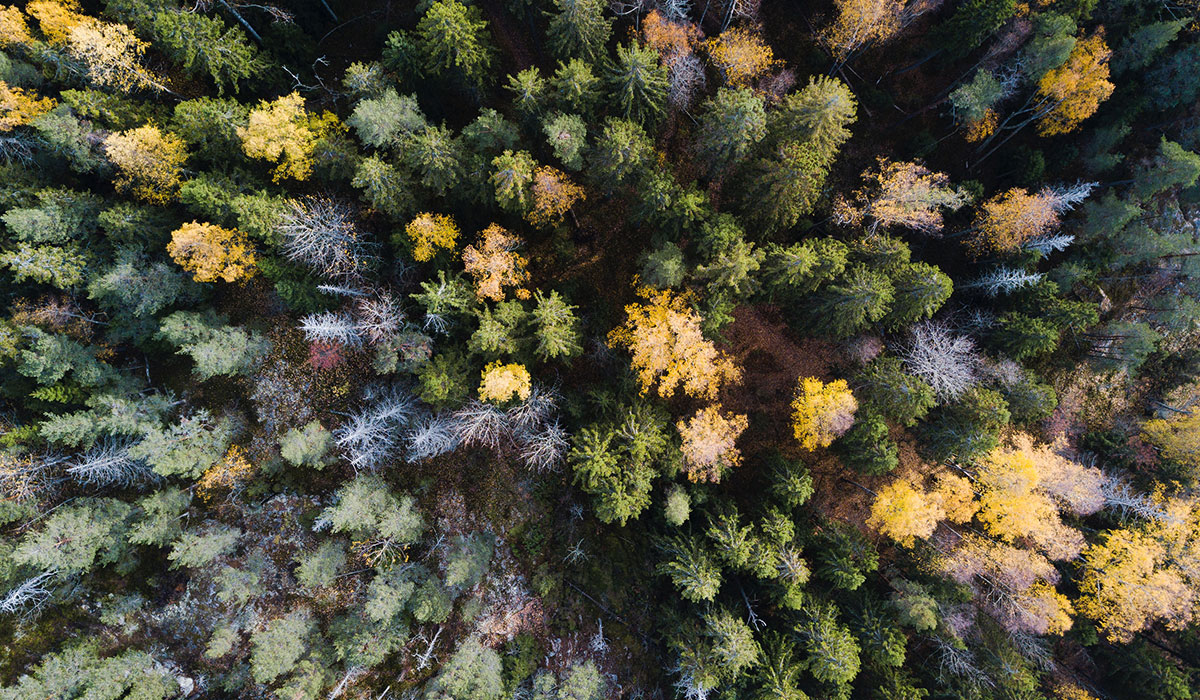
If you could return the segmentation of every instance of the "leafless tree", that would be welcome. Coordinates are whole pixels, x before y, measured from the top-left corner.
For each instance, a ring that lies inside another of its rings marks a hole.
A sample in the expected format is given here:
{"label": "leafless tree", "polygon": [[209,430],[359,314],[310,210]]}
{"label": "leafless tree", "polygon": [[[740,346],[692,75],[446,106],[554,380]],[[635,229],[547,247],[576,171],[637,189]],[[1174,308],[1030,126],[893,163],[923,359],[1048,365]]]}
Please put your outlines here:
{"label": "leafless tree", "polygon": [[966,647],[959,647],[941,638],[933,638],[938,669],[942,675],[959,677],[973,684],[985,687],[993,687],[994,683],[991,679],[977,664],[974,653]]}
{"label": "leafless tree", "polygon": [[358,320],[358,329],[371,343],[376,344],[387,341],[399,333],[404,324],[405,314],[398,301],[389,293],[385,291],[373,297],[367,298],[360,298],[355,305],[356,313]]}
{"label": "leafless tree", "polygon": [[277,229],[284,239],[283,250],[289,259],[302,263],[321,275],[346,282],[358,279],[364,270],[370,256],[365,234],[358,228],[353,211],[349,205],[324,197],[311,197],[301,200],[291,200],[281,218]]}
{"label": "leafless tree", "polygon": [[557,405],[557,399],[553,392],[544,388],[534,385],[528,398],[507,411],[507,420],[514,430],[523,432],[539,430],[552,417]]}
{"label": "leafless tree", "polygon": [[129,454],[130,442],[109,438],[96,443],[92,448],[69,461],[66,472],[79,483],[89,486],[113,486],[130,487],[142,483],[159,481],[160,477],[142,461],[132,458]]}
{"label": "leafless tree", "polygon": [[1163,521],[1170,520],[1172,516],[1149,496],[1134,489],[1130,483],[1122,477],[1107,473],[1101,488],[1105,501],[1105,506],[1115,510],[1124,517],[1135,517],[1147,520],[1158,520]]}
{"label": "leafless tree", "polygon": [[910,371],[930,384],[938,398],[943,401],[955,399],[976,383],[981,366],[981,361],[973,341],[969,338],[952,333],[943,323],[935,321],[925,321],[912,326],[908,342],[900,348],[900,355]]}
{"label": "leafless tree", "polygon": [[1036,283],[1044,277],[1044,273],[1036,272],[1030,272],[1017,268],[1001,266],[986,274],[975,281],[963,286],[963,288],[975,288],[980,289],[989,296],[996,296],[1000,294],[1007,294],[1022,288]]}
{"label": "leafless tree", "polygon": [[375,469],[385,460],[395,455],[398,450],[400,441],[400,431],[410,418],[413,410],[413,400],[397,390],[391,390],[372,400],[366,409],[350,417],[348,421],[335,431],[336,444],[344,451],[351,465],[358,469]]}
{"label": "leafless tree", "polygon": [[1072,210],[1078,204],[1085,200],[1099,183],[1095,182],[1085,182],[1079,181],[1072,185],[1060,185],[1056,187],[1048,187],[1042,192],[1048,199],[1056,212],[1061,213]]}
{"label": "leafless tree", "polygon": [[34,613],[50,599],[51,592],[49,587],[57,573],[53,571],[46,571],[27,579],[13,589],[0,600],[0,614],[14,614],[23,610],[29,615]]}
{"label": "leafless tree", "polygon": [[480,446],[494,449],[499,447],[509,430],[506,414],[494,405],[476,400],[472,400],[454,413],[457,436],[462,443],[472,446]]}
{"label": "leafless tree", "polygon": [[520,455],[526,467],[536,472],[545,472],[555,470],[562,462],[568,449],[567,432],[556,422],[545,425],[541,430],[534,432],[524,432],[518,435]]}
{"label": "leafless tree", "polygon": [[407,460],[413,461],[431,458],[453,451],[460,442],[455,430],[456,422],[450,414],[431,414],[414,421],[407,435]]}
{"label": "leafless tree", "polygon": [[1048,255],[1053,252],[1058,252],[1064,250],[1072,244],[1076,236],[1068,234],[1058,234],[1054,235],[1041,236],[1030,239],[1022,244],[1022,249],[1027,250],[1037,251],[1044,255]]}
{"label": "leafless tree", "polygon": [[674,107],[680,109],[687,109],[704,90],[706,81],[703,63],[699,57],[692,53],[687,53],[673,58],[668,64],[668,101]]}
{"label": "leafless tree", "polygon": [[349,347],[356,347],[361,344],[360,329],[354,318],[347,313],[339,312],[323,312],[308,315],[302,318],[300,327],[309,341],[333,341]]}

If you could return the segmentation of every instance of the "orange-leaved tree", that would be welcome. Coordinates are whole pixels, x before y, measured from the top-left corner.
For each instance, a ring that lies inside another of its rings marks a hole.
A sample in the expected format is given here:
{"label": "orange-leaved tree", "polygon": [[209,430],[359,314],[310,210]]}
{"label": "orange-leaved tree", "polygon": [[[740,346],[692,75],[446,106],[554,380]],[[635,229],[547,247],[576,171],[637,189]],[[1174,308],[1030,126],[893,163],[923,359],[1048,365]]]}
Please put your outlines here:
{"label": "orange-leaved tree", "polygon": [[758,33],[740,26],[725,30],[716,37],[708,39],[705,43],[711,62],[723,78],[726,84],[732,87],[747,87],[756,79],[774,68],[778,63],[774,56],[772,48],[764,41]]}
{"label": "orange-leaved tree", "polygon": [[725,382],[740,379],[741,371],[729,357],[703,336],[700,317],[689,305],[687,297],[668,290],[641,288],[637,293],[645,301],[626,305],[626,322],[609,332],[609,345],[627,348],[632,354],[632,364],[638,375],[643,394],[656,384],[660,397],[669,398],[681,387],[687,396],[715,399],[720,388]]}

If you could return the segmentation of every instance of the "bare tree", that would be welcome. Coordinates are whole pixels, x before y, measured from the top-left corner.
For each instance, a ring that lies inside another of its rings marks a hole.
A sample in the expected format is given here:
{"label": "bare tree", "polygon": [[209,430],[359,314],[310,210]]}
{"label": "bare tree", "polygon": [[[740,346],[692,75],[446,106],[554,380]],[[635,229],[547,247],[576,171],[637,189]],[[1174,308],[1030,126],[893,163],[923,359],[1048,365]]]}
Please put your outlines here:
{"label": "bare tree", "polygon": [[407,460],[413,461],[431,458],[453,451],[459,445],[459,438],[455,431],[456,423],[452,415],[446,414],[429,414],[413,422],[412,426],[407,435]]}
{"label": "bare tree", "polygon": [[404,325],[405,319],[405,314],[399,303],[390,293],[385,291],[376,296],[369,298],[360,298],[355,305],[358,321],[358,330],[364,334],[369,342],[376,344],[384,342],[398,334]]}
{"label": "bare tree", "polygon": [[356,321],[348,313],[338,312],[324,312],[308,315],[302,318],[299,328],[304,332],[306,338],[310,341],[333,341],[349,347],[356,347],[361,344],[360,328]]}
{"label": "bare tree", "polygon": [[357,280],[364,270],[370,257],[365,234],[358,228],[353,211],[349,205],[324,197],[310,197],[303,200],[291,200],[283,214],[277,229],[284,239],[283,250],[289,259],[302,263],[321,275],[344,281]]}
{"label": "bare tree", "polygon": [[355,415],[335,431],[336,444],[344,451],[351,465],[358,469],[375,469],[385,460],[395,455],[398,450],[400,441],[400,431],[410,418],[413,410],[413,400],[397,390],[389,390],[373,400],[366,409]]}
{"label": "bare tree", "polygon": [[503,439],[510,432],[506,414],[494,405],[476,400],[472,400],[454,413],[457,436],[461,442],[471,446],[480,446],[494,449],[499,447]]}
{"label": "bare tree", "polygon": [[1025,242],[1021,246],[1023,250],[1030,250],[1037,251],[1045,255],[1064,250],[1073,243],[1075,236],[1070,234],[1059,234],[1057,235],[1051,235],[1035,237]]}
{"label": "bare tree", "polygon": [[1114,509],[1123,517],[1135,517],[1147,520],[1169,521],[1173,517],[1149,496],[1134,489],[1128,481],[1121,477],[1107,473],[1101,488],[1105,500],[1105,506]]}
{"label": "bare tree", "polygon": [[99,442],[86,452],[72,459],[68,464],[66,472],[79,483],[89,486],[113,486],[130,487],[141,483],[158,481],[160,477],[143,461],[132,458],[129,454],[130,443],[109,438]]}
{"label": "bare tree", "polygon": [[928,382],[940,400],[951,400],[958,397],[977,382],[982,363],[971,338],[953,334],[942,322],[926,321],[911,326],[908,342],[900,348],[900,354],[910,372]]}
{"label": "bare tree", "polygon": [[49,600],[51,593],[49,586],[54,580],[56,572],[52,571],[46,571],[27,579],[12,590],[0,600],[0,614],[14,614],[22,610],[26,610],[26,614],[30,615],[34,613]]}
{"label": "bare tree", "polygon": [[1022,288],[1036,283],[1044,277],[1044,273],[1036,272],[1030,272],[1017,268],[1001,266],[986,274],[975,281],[963,286],[964,289],[973,288],[980,289],[989,296],[996,296],[1000,294],[1007,294]]}
{"label": "bare tree", "polygon": [[674,57],[668,64],[668,101],[674,107],[681,109],[686,109],[693,103],[697,96],[703,92],[706,84],[706,79],[702,60],[692,52]]}
{"label": "bare tree", "polygon": [[555,421],[544,426],[540,431],[521,433],[518,437],[521,458],[527,468],[537,472],[545,472],[554,470],[562,463],[568,449],[567,432]]}

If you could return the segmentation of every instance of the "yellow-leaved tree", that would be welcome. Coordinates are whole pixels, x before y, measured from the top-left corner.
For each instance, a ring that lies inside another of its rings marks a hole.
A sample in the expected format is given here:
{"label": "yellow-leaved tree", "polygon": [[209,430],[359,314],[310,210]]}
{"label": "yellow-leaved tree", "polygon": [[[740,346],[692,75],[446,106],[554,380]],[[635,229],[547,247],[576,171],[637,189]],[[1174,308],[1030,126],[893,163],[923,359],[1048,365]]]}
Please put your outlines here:
{"label": "yellow-leaved tree", "polygon": [[1038,112],[1042,115],[1037,127],[1039,135],[1048,136],[1067,133],[1073,130],[1083,121],[1095,113],[1101,103],[1113,93],[1115,86],[1109,79],[1110,75],[1108,60],[1112,53],[1104,40],[1102,32],[1090,37],[1077,41],[1066,62],[1046,73],[1038,83],[1038,96],[1045,106]]}
{"label": "yellow-leaved tree", "polygon": [[744,27],[739,26],[728,29],[705,43],[711,62],[724,79],[727,85],[735,87],[745,87],[777,65],[772,49],[758,34]]}
{"label": "yellow-leaved tree", "polygon": [[237,230],[225,229],[212,224],[193,221],[172,232],[172,239],[167,246],[167,251],[178,264],[186,270],[193,273],[193,279],[198,282],[211,282],[220,279],[230,283],[251,276],[254,272],[256,262],[253,248],[245,234]]}
{"label": "yellow-leaved tree", "polygon": [[26,125],[39,116],[51,110],[55,105],[55,100],[48,98],[41,98],[18,87],[9,87],[6,82],[0,81],[0,132],[9,131],[18,126]]}
{"label": "yellow-leaved tree", "polygon": [[498,404],[506,403],[516,398],[523,400],[528,399],[531,393],[531,377],[528,371],[523,365],[514,363],[504,364],[499,361],[494,361],[484,368],[478,394],[482,400]]}
{"label": "yellow-leaved tree", "polygon": [[744,415],[721,411],[721,406],[717,404],[701,408],[690,420],[677,422],[676,426],[682,439],[681,449],[684,459],[684,471],[692,482],[718,482],[725,471],[740,464],[741,456],[736,446],[736,440],[748,426],[748,418]]}
{"label": "yellow-leaved tree", "polygon": [[406,227],[405,232],[412,244],[412,255],[415,260],[422,262],[432,259],[438,248],[447,249],[453,249],[459,235],[459,229],[450,216],[439,214],[426,213],[419,213]]}
{"label": "yellow-leaved tree", "polygon": [[858,405],[845,380],[836,380],[825,384],[814,377],[804,377],[799,380],[795,398],[792,403],[792,421],[794,435],[804,449],[809,450],[826,447],[852,427]]}
{"label": "yellow-leaved tree", "polygon": [[979,256],[991,253],[1016,251],[1025,241],[1045,235],[1056,228],[1060,221],[1057,203],[1059,199],[1048,189],[1033,195],[1023,188],[1013,188],[995,196],[982,204],[975,217],[975,231],[969,242],[969,248],[974,255]]}
{"label": "yellow-leaved tree", "polygon": [[542,166],[537,169],[534,175],[532,187],[533,206],[527,215],[527,221],[536,226],[545,226],[560,223],[565,215],[575,203],[584,199],[585,195],[583,188],[572,182],[564,173],[548,166]]}
{"label": "yellow-leaved tree", "polygon": [[475,280],[477,297],[502,302],[505,297],[504,287],[517,287],[513,294],[520,299],[527,299],[530,294],[528,290],[521,287],[529,278],[524,257],[515,252],[522,244],[521,239],[496,224],[492,224],[480,233],[481,239],[478,244],[465,246],[462,255],[465,269]]}
{"label": "yellow-leaved tree", "polygon": [[7,49],[14,47],[23,47],[28,46],[34,41],[24,15],[19,8],[12,6],[0,6],[0,47]]}
{"label": "yellow-leaved tree", "polygon": [[221,460],[214,464],[205,471],[196,485],[196,492],[206,501],[210,501],[220,492],[234,490],[244,483],[253,472],[253,466],[246,456],[244,449],[237,445],[231,445]]}
{"label": "yellow-leaved tree", "polygon": [[73,28],[91,19],[80,13],[80,7],[77,0],[30,0],[25,7],[27,13],[38,21],[39,29],[48,42],[59,44],[67,42]]}
{"label": "yellow-leaved tree", "polygon": [[946,514],[938,500],[904,480],[898,479],[880,489],[872,505],[867,524],[906,547],[912,547],[917,538],[925,539],[929,537]]}
{"label": "yellow-leaved tree", "polygon": [[1187,468],[1194,473],[1200,473],[1200,411],[1194,410],[1188,413],[1176,413],[1168,418],[1148,420],[1142,427],[1142,438],[1157,449],[1162,457]]}
{"label": "yellow-leaved tree", "polygon": [[1146,498],[1140,515],[1146,520],[1130,527],[1106,532],[1083,552],[1083,574],[1079,581],[1080,598],[1077,604],[1081,613],[1096,622],[1098,628],[1110,639],[1125,643],[1155,623],[1163,623],[1168,629],[1181,630],[1193,623],[1200,605],[1200,503],[1189,497],[1168,498],[1161,495]]}
{"label": "yellow-leaved tree", "polygon": [[641,288],[637,294],[645,301],[625,306],[627,318],[624,324],[610,331],[608,338],[610,346],[627,348],[632,354],[632,365],[638,375],[643,394],[656,384],[660,397],[669,398],[681,387],[687,396],[715,399],[720,388],[725,382],[740,379],[741,371],[730,358],[704,337],[700,326],[701,318],[690,306],[686,297],[670,291]]}
{"label": "yellow-leaved tree", "polygon": [[244,151],[249,157],[276,163],[271,177],[277,182],[285,178],[306,180],[312,172],[314,150],[322,137],[339,128],[340,124],[333,113],[311,114],[305,110],[303,98],[294,92],[273,101],[263,101],[250,112],[247,126],[236,129]]}
{"label": "yellow-leaved tree", "polygon": [[136,197],[152,203],[164,204],[174,199],[180,186],[182,167],[187,157],[184,140],[153,125],[146,125],[130,130],[111,134],[105,139],[104,146],[106,155],[116,168],[118,174],[114,182],[118,188],[131,191]]}
{"label": "yellow-leaved tree", "polygon": [[944,224],[942,209],[956,210],[970,201],[970,195],[964,190],[952,186],[946,174],[932,171],[917,162],[894,162],[880,156],[877,167],[863,171],[864,186],[855,192],[853,200],[838,196],[834,203],[834,218],[843,224],[866,225],[871,232],[880,227],[901,226],[930,235],[939,235]]}

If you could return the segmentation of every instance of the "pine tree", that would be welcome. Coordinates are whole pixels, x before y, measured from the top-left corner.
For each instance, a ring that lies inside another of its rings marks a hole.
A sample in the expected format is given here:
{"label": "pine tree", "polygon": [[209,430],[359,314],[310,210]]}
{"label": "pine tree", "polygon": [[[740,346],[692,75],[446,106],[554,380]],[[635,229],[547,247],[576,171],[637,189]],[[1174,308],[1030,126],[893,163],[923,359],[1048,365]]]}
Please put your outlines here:
{"label": "pine tree", "polygon": [[889,312],[894,298],[894,288],[886,275],[862,264],[858,264],[849,268],[839,282],[829,285],[813,301],[813,310],[823,331],[834,338],[844,338],[865,330],[869,324],[882,320]]}
{"label": "pine tree", "polygon": [[699,120],[698,144],[701,152],[708,162],[712,173],[738,164],[766,134],[766,112],[763,100],[750,89],[719,88],[714,97],[709,100]]}
{"label": "pine tree", "polygon": [[617,59],[608,77],[611,92],[621,116],[639,125],[655,122],[664,113],[668,82],[667,68],[660,63],[657,51],[635,44],[617,46]]}
{"label": "pine tree", "polygon": [[549,47],[559,59],[581,58],[590,63],[594,63],[604,57],[605,47],[611,33],[611,21],[603,15],[607,6],[600,0],[554,0],[554,5],[557,12],[547,13],[550,17],[547,33]]}
{"label": "pine tree", "polygon": [[481,88],[490,80],[490,69],[495,59],[495,50],[492,45],[487,23],[482,17],[481,11],[474,5],[465,5],[455,0],[439,0],[429,6],[417,24],[417,46],[425,58],[424,64],[436,74],[445,77],[459,77],[470,87]]}

